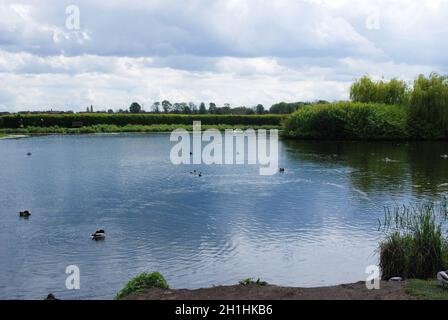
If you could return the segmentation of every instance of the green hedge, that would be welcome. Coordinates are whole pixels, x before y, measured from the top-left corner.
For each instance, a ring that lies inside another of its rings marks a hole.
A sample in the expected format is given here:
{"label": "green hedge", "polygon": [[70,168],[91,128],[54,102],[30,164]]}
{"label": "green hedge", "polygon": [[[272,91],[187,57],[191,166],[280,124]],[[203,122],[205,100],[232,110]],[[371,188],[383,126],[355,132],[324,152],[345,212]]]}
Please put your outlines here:
{"label": "green hedge", "polygon": [[194,120],[199,120],[205,125],[215,125],[219,124],[236,125],[279,125],[286,116],[278,115],[184,115],[162,114],[58,114],[54,115],[46,114],[34,114],[30,115],[18,114],[13,115],[6,115],[0,116],[0,128],[19,128],[22,123],[24,127],[32,126],[33,127],[52,127],[56,126],[70,128],[77,125],[88,126],[103,124],[122,126],[129,125],[146,125],[163,124],[172,125],[176,124],[191,125]]}
{"label": "green hedge", "polygon": [[[85,126],[78,128],[66,128],[57,126],[51,127],[38,127],[30,126],[22,128],[0,128],[0,136],[8,134],[21,134],[25,135],[32,134],[77,134],[100,133],[140,133],[163,132],[171,132],[176,129],[184,129],[190,131],[194,130],[192,125],[169,125],[165,124],[155,125],[129,125],[121,126],[102,124],[101,125]],[[264,125],[260,126],[252,125],[227,125],[220,124],[216,125],[202,125],[201,130],[216,129],[222,131],[226,129],[242,129],[240,130],[252,129],[256,130],[261,129],[279,129],[279,126],[274,126]]]}
{"label": "green hedge", "polygon": [[402,106],[368,103],[339,102],[339,103],[317,105],[304,107],[292,114],[284,123],[284,135],[291,137],[317,139],[402,139],[408,137],[407,128],[407,113],[406,108]]}

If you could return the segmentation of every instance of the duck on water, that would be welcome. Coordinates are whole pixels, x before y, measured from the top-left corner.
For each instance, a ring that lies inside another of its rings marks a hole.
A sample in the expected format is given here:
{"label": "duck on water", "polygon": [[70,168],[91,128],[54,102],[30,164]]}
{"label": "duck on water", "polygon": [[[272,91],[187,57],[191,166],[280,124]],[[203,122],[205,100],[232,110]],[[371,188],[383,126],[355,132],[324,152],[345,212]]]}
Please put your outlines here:
{"label": "duck on water", "polygon": [[28,218],[31,214],[31,212],[27,210],[23,211],[21,211],[19,212],[19,216],[22,217]]}
{"label": "duck on water", "polygon": [[105,239],[105,231],[102,229],[98,229],[100,230],[96,230],[92,235],[91,234],[92,240],[100,240]]}

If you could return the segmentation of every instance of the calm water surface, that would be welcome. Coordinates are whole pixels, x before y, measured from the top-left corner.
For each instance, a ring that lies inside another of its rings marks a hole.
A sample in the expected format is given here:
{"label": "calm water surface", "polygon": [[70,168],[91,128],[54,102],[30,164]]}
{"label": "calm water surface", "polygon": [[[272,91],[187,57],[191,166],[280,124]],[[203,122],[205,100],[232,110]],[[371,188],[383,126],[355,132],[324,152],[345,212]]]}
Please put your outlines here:
{"label": "calm water surface", "polygon": [[[313,142],[280,141],[280,166],[286,167],[286,173],[260,177],[257,165],[226,166],[173,166],[168,158],[172,144],[167,134],[129,135],[44,136],[17,140],[0,140],[0,298],[42,299],[50,292],[61,298],[91,298],[110,299],[130,279],[142,271],[161,271],[173,288],[194,288],[222,284],[234,284],[247,277],[259,278],[278,285],[299,286],[321,286],[363,280],[366,266],[377,263],[376,247],[383,234],[377,231],[378,220],[383,214],[383,206],[423,199],[438,199],[448,191],[448,161],[439,156],[448,153],[448,142],[405,143]],[[81,290],[68,291],[65,287],[65,267],[73,264],[79,266],[81,273]],[[102,242],[92,241],[89,236],[98,227],[106,229],[107,239]],[[33,215],[27,220],[18,218],[18,210],[30,209]],[[195,168],[204,172],[202,177],[192,176],[189,172]]]}

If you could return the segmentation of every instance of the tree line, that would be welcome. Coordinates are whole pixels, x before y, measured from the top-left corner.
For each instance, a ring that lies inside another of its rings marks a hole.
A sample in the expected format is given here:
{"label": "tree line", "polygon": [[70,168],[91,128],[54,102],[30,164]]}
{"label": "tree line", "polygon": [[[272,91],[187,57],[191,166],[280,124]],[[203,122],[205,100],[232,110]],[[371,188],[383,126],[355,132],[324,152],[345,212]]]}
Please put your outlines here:
{"label": "tree line", "polygon": [[[228,115],[246,115],[279,114],[290,114],[294,112],[299,108],[306,105],[328,103],[327,101],[321,100],[313,102],[295,102],[291,103],[283,102],[277,103],[266,109],[261,103],[253,107],[240,106],[236,107],[232,107],[227,103],[220,107],[219,107],[213,102],[207,103],[202,102],[198,105],[192,102],[187,103],[183,102],[177,103],[179,102],[172,103],[166,99],[162,101],[154,102],[150,108],[150,113],[161,114],[205,114]],[[135,113],[133,114],[148,112],[144,110],[141,104],[137,102],[132,102],[128,109],[119,109],[117,113]],[[93,106],[91,106],[86,109],[86,113],[94,113]],[[115,110],[109,109],[106,113],[115,113]]]}

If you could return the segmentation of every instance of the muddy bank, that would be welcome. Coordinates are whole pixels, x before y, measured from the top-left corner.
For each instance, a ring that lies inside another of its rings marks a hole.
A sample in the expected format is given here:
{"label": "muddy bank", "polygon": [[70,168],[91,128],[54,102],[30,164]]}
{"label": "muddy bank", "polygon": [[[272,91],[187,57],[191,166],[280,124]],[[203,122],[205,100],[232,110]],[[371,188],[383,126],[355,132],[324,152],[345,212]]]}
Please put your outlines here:
{"label": "muddy bank", "polygon": [[234,300],[407,300],[413,298],[406,293],[406,282],[381,282],[380,290],[367,290],[364,281],[352,284],[345,284],[336,286],[311,288],[283,287],[271,285],[261,286],[252,284],[248,285],[219,286],[208,288],[203,288],[194,290],[180,289],[164,289],[154,288],[148,289],[142,292],[130,294],[126,299],[131,300]]}

